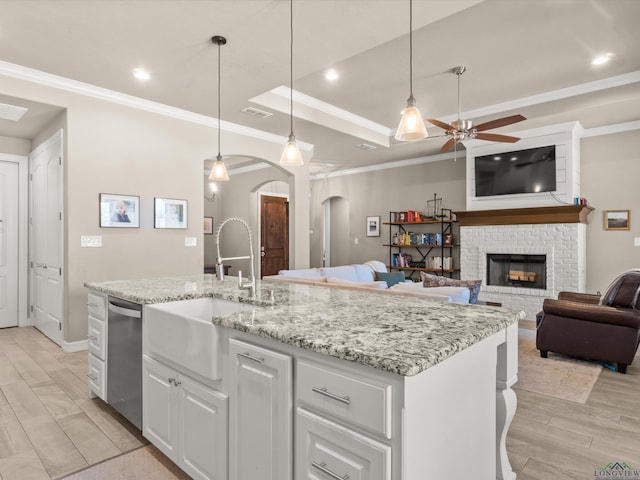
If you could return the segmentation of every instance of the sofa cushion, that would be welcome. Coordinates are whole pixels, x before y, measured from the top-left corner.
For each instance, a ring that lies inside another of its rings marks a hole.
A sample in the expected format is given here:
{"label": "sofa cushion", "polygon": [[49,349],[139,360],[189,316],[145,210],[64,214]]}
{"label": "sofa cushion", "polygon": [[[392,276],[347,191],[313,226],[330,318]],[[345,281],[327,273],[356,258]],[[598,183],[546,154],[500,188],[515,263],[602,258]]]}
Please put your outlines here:
{"label": "sofa cushion", "polygon": [[356,282],[333,277],[327,278],[327,284],[335,284],[339,285],[359,287],[364,288],[383,289],[387,289],[388,287],[387,283],[383,281],[378,281],[364,282],[356,281]]}
{"label": "sofa cushion", "polygon": [[333,278],[337,278],[354,282],[358,282],[358,279],[355,266],[351,265],[344,265],[346,266],[326,267],[320,269],[322,277]]}
{"label": "sofa cushion", "polygon": [[429,296],[440,295],[448,297],[450,302],[461,303],[469,303],[470,291],[467,287],[446,286],[438,287],[424,287],[422,282],[409,283],[405,282],[406,283],[400,283],[390,288],[396,291],[403,291],[423,294]]}
{"label": "sofa cushion", "polygon": [[371,260],[364,263],[364,265],[366,265],[370,267],[373,271],[378,272],[386,272],[388,271],[385,264],[383,262],[375,260]]}
{"label": "sofa cushion", "polygon": [[357,281],[362,282],[371,282],[376,280],[374,272],[368,265],[363,265],[357,264],[352,266],[355,268],[356,273]]}
{"label": "sofa cushion", "polygon": [[477,304],[479,292],[482,284],[482,280],[462,280],[452,279],[447,277],[429,274],[425,272],[421,272],[421,277],[424,287],[430,287],[451,286],[464,287],[468,288],[470,292],[469,303],[473,304]]}
{"label": "sofa cushion", "polygon": [[385,281],[389,287],[391,287],[399,283],[405,282],[405,276],[403,272],[375,272],[375,279],[381,281]]}
{"label": "sofa cushion", "polygon": [[284,270],[279,270],[278,275],[290,276],[295,277],[322,277],[321,270],[317,268],[312,268],[308,269]]}

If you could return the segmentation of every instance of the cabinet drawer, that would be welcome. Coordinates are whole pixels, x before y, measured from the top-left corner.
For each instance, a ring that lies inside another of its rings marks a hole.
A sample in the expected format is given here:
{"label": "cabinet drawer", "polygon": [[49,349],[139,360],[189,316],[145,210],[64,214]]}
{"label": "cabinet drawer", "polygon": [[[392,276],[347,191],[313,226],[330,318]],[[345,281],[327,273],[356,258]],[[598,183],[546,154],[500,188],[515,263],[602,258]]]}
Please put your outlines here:
{"label": "cabinet drawer", "polygon": [[88,321],[88,352],[105,361],[106,345],[106,338],[105,321],[99,320],[92,316],[89,316]]}
{"label": "cabinet drawer", "polygon": [[88,356],[88,382],[90,390],[100,398],[106,401],[106,371],[105,362],[99,359],[90,353]]}
{"label": "cabinet drawer", "polygon": [[89,315],[93,316],[99,319],[106,320],[106,297],[104,296],[93,293],[88,293],[88,309]]}
{"label": "cabinet drawer", "polygon": [[359,434],[298,407],[296,414],[296,476],[296,480],[337,479],[362,480],[391,480],[391,447]]}
{"label": "cabinet drawer", "polygon": [[391,439],[391,428],[392,388],[390,384],[369,379],[358,378],[332,368],[310,363],[302,360],[298,362],[297,377],[297,397],[300,402],[314,407],[353,424],[382,435],[387,438]]}

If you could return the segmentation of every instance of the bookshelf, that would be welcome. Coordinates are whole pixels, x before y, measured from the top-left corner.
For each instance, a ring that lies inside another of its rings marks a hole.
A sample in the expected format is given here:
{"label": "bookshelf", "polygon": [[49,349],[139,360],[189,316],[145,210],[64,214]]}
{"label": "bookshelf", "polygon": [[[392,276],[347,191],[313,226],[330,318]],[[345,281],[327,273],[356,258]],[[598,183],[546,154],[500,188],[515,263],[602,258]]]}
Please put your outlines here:
{"label": "bookshelf", "polygon": [[458,222],[451,219],[452,215],[451,210],[442,208],[440,212],[439,218],[424,218],[419,212],[389,212],[389,222],[383,222],[389,226],[389,242],[383,245],[389,248],[389,260],[388,269],[403,271],[408,279],[418,281],[420,272],[423,271],[453,278],[459,273],[459,243],[455,243],[459,238]]}

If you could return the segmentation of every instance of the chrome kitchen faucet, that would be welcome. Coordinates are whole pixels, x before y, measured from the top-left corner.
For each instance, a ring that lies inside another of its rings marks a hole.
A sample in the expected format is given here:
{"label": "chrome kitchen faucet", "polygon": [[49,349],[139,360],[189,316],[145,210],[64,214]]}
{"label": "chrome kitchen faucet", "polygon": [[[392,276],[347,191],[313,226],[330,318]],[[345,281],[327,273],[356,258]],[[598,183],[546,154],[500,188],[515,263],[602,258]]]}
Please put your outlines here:
{"label": "chrome kitchen faucet", "polygon": [[[252,238],[252,232],[247,222],[243,219],[239,217],[229,217],[222,221],[217,230],[216,235],[217,258],[216,265],[216,278],[221,281],[224,280],[224,276],[223,261],[227,260],[250,259],[250,276],[247,282],[243,282],[242,273],[240,270],[238,273],[238,287],[241,289],[248,289],[251,297],[255,297],[256,284]],[[248,256],[229,257],[223,258],[220,253],[220,233],[224,225],[231,221],[236,221],[245,226],[248,236],[249,249],[250,251]]]}

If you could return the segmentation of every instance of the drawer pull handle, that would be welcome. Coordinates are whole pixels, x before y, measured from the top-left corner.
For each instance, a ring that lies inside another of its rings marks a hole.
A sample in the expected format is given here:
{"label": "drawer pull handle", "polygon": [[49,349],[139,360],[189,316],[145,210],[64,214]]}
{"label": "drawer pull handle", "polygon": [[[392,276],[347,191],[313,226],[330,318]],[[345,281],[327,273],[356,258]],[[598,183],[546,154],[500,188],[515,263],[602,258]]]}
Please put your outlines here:
{"label": "drawer pull handle", "polygon": [[338,401],[347,405],[350,405],[351,401],[349,396],[347,395],[343,397],[340,396],[330,392],[325,387],[317,388],[319,387],[314,387],[313,386],[312,391],[317,393],[328,397],[334,400]]}
{"label": "drawer pull handle", "polygon": [[258,363],[262,363],[264,362],[264,358],[255,357],[253,356],[248,352],[242,353],[243,352],[238,352],[237,355],[244,358],[251,360]]}
{"label": "drawer pull handle", "polygon": [[87,376],[90,380],[95,381],[97,380],[97,376],[94,374],[88,374]]}
{"label": "drawer pull handle", "polygon": [[345,476],[340,476],[337,474],[331,471],[330,469],[326,468],[326,462],[323,462],[319,464],[317,462],[313,461],[311,465],[325,474],[336,480],[349,480],[350,476],[347,474],[343,475]]}
{"label": "drawer pull handle", "polygon": [[93,340],[91,341],[96,341],[97,339],[98,338],[94,335],[88,335],[88,339]]}
{"label": "drawer pull handle", "polygon": [[96,303],[88,303],[88,306],[91,307],[100,307],[103,305]]}

